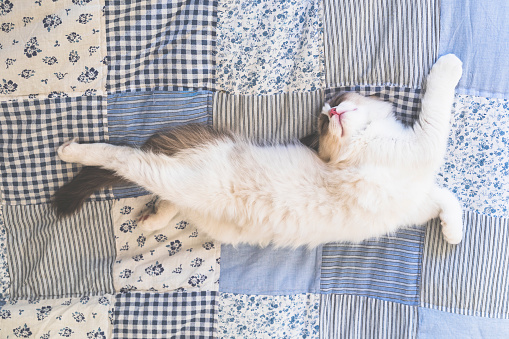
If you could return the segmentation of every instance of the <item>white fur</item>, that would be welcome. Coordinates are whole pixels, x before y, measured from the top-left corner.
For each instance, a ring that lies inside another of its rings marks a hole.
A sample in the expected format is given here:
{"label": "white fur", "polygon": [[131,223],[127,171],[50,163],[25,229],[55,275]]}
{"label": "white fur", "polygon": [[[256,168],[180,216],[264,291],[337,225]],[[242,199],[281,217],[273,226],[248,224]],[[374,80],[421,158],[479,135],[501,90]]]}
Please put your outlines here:
{"label": "white fur", "polygon": [[[462,240],[462,211],[457,199],[449,192],[435,184],[434,175],[442,160],[445,150],[449,119],[454,96],[454,89],[462,74],[461,62],[454,55],[447,55],[437,61],[428,78],[419,121],[412,129],[406,129],[393,117],[391,104],[363,97],[341,103],[336,109],[348,111],[340,116],[329,119],[329,135],[321,141],[319,156],[308,148],[297,144],[269,146],[260,146],[239,137],[235,139],[214,140],[198,147],[184,150],[171,157],[159,154],[147,153],[137,149],[106,144],[79,144],[73,141],[60,146],[58,153],[62,160],[107,168],[155,193],[166,202],[160,206],[156,223],[150,221],[150,227],[165,226],[165,220],[173,216],[175,206],[187,218],[212,237],[222,242],[234,244],[243,243],[283,246],[315,245],[335,241],[355,242],[393,232],[401,227],[424,223],[438,215],[442,221],[442,230],[446,240],[454,244]],[[324,115],[331,109],[325,105]]]}

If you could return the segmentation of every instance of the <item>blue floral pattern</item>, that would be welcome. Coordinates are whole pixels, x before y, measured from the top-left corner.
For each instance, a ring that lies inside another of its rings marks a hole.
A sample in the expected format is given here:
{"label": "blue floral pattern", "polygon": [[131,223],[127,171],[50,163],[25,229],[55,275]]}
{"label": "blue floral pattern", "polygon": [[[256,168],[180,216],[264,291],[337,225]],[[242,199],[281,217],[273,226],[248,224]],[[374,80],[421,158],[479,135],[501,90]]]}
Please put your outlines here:
{"label": "blue floral pattern", "polygon": [[219,337],[224,338],[280,338],[319,338],[319,312],[320,296],[313,294],[305,294],[285,296],[246,295],[222,293],[219,304]]}
{"label": "blue floral pattern", "polygon": [[113,207],[114,226],[116,242],[119,249],[114,267],[115,286],[116,290],[121,292],[136,291],[157,291],[162,292],[173,291],[218,290],[219,264],[220,246],[218,246],[189,223],[180,219],[178,215],[170,223],[167,227],[153,232],[148,232],[138,225],[137,218],[142,211],[154,205],[154,200],[150,195],[136,198],[122,199],[115,203]]}
{"label": "blue floral pattern", "polygon": [[445,162],[440,171],[438,177],[439,183],[453,191],[460,200],[465,208],[489,215],[508,218],[509,214],[509,100],[495,99],[465,95],[458,95],[454,103],[452,121]]}
{"label": "blue floral pattern", "polygon": [[9,295],[9,287],[10,281],[9,276],[7,256],[7,240],[6,229],[4,224],[3,215],[3,210],[0,204],[0,299],[7,299]]}
{"label": "blue floral pattern", "polygon": [[235,94],[272,94],[295,91],[312,91],[322,88],[324,80],[323,67],[323,29],[321,20],[322,2],[317,0],[302,2],[304,1],[289,0],[278,2],[263,0],[229,0],[219,2],[216,73],[217,88]]}
{"label": "blue floral pattern", "polygon": [[99,0],[79,1],[66,0],[54,1],[36,1],[28,5],[8,0],[0,0],[0,12],[4,21],[0,26],[0,30],[6,33],[1,37],[0,46],[2,53],[0,60],[0,97],[16,98],[21,97],[35,98],[39,95],[53,97],[55,93],[66,93],[66,96],[97,95],[104,93],[107,65],[103,62],[106,52],[106,40],[102,20],[102,5]]}
{"label": "blue floral pattern", "polygon": [[113,318],[113,295],[96,297],[88,297],[65,299],[34,300],[22,301],[10,301],[0,309],[0,338],[81,338],[106,339],[106,335],[110,330]]}

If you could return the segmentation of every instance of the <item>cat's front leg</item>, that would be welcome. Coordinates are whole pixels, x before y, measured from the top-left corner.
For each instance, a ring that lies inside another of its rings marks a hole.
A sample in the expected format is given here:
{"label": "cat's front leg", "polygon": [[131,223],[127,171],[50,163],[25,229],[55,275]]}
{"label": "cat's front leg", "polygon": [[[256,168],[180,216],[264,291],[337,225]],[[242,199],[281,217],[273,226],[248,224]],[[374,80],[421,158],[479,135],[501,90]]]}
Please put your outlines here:
{"label": "cat's front leg", "polygon": [[437,204],[439,212],[439,217],[441,221],[442,231],[445,240],[451,244],[456,244],[460,243],[463,237],[463,225],[462,214],[463,216],[462,208],[457,198],[449,191],[447,189],[436,186],[433,190],[432,194],[434,202]]}

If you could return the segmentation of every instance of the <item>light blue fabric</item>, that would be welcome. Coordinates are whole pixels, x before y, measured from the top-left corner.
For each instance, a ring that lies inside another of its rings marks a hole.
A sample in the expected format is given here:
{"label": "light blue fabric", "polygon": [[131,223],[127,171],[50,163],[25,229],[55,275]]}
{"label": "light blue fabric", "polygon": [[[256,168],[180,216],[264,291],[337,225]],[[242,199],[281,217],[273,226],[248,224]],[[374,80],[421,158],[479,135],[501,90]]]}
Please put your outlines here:
{"label": "light blue fabric", "polygon": [[442,339],[460,338],[464,339],[468,338],[483,339],[509,338],[509,319],[502,319],[486,318],[471,316],[466,316],[424,308],[419,308],[419,321],[417,337],[420,339]]}
{"label": "light blue fabric", "polygon": [[509,64],[506,57],[509,53],[509,27],[507,23],[509,16],[509,2],[496,0],[481,1],[463,0],[441,0],[441,13],[439,55],[454,53],[464,62],[464,73],[458,87],[458,93],[490,97],[503,98],[509,96]]}
{"label": "light blue fabric", "polygon": [[320,266],[322,251],[321,247],[311,250],[301,247],[297,249],[276,249],[272,247],[262,248],[244,245],[236,248],[229,245],[223,245],[221,255],[221,270],[219,288],[220,292],[262,295],[278,295],[306,293],[319,293]]}

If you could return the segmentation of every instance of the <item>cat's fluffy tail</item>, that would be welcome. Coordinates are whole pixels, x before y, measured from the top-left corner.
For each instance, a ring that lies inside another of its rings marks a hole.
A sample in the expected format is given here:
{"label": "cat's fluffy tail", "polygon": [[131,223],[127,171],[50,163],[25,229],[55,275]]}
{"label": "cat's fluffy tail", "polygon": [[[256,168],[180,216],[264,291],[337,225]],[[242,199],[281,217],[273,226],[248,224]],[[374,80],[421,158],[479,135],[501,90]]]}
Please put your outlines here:
{"label": "cat's fluffy tail", "polygon": [[129,182],[118,176],[112,171],[97,167],[84,167],[71,181],[60,188],[54,195],[52,202],[56,214],[59,219],[71,215],[80,209],[88,198],[95,192],[103,188],[121,184],[128,184]]}

